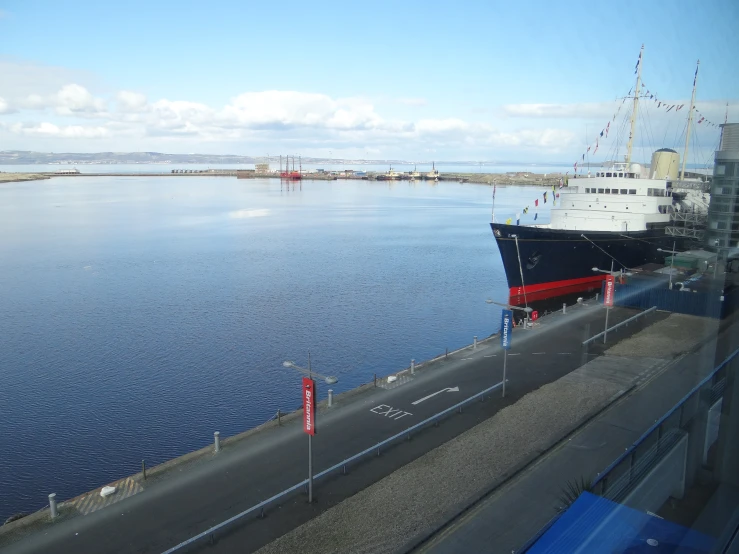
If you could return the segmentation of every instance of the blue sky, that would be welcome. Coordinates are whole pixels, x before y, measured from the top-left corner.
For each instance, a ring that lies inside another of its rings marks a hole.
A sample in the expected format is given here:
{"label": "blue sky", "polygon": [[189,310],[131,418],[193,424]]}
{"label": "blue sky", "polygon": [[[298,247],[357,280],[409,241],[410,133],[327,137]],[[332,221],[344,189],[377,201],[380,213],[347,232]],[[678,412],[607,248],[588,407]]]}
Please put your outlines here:
{"label": "blue sky", "polygon": [[[643,79],[665,101],[688,102],[696,59],[701,59],[697,106],[706,118],[722,123],[725,103],[730,101],[730,118],[739,108],[739,76],[734,67],[739,48],[739,9],[733,1],[571,2],[378,2],[357,4],[345,2],[45,2],[0,0],[0,69],[7,79],[0,79],[0,148],[62,151],[141,150],[254,154],[296,152],[306,155],[409,159],[574,161],[610,118],[634,82],[633,70],[641,43],[645,44]],[[685,113],[664,114],[645,105],[644,125],[653,145],[644,144],[644,153],[679,141]],[[703,157],[717,142],[718,130],[699,129],[698,138]]]}

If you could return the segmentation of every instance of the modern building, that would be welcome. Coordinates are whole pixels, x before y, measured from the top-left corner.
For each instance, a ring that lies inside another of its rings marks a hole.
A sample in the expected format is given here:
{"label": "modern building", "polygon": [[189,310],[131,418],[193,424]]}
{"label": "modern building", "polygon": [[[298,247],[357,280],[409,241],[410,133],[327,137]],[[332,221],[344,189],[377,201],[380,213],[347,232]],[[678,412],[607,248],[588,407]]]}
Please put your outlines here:
{"label": "modern building", "polygon": [[710,203],[708,217],[708,228],[706,233],[707,247],[713,250],[739,247],[739,123],[721,124],[722,131],[719,149],[715,153],[715,161]]}
{"label": "modern building", "polygon": [[255,172],[259,174],[269,173],[270,169],[269,163],[257,163],[259,164],[255,164]]}

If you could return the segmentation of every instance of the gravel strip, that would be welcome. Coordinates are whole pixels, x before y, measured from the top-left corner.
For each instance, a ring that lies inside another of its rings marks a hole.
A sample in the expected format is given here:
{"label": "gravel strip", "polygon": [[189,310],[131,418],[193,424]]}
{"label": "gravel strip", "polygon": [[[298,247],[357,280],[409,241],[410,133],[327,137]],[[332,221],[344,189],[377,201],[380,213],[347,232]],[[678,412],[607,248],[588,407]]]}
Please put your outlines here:
{"label": "gravel strip", "polygon": [[670,358],[689,350],[695,346],[708,335],[716,335],[718,331],[718,321],[706,318],[681,314],[672,314],[665,319],[651,325],[634,336],[618,343],[606,351],[606,355],[638,357],[646,357],[651,358],[657,356],[661,358]]}
{"label": "gravel strip", "polygon": [[549,445],[553,437],[562,437],[593,411],[605,405],[622,387],[616,383],[593,376],[598,359],[582,367],[588,372],[576,371],[523,397],[518,402],[438,448],[430,452],[259,550],[260,554],[277,554],[305,552],[338,553],[384,553],[396,551],[418,534],[430,531],[445,515],[497,481],[523,461]]}

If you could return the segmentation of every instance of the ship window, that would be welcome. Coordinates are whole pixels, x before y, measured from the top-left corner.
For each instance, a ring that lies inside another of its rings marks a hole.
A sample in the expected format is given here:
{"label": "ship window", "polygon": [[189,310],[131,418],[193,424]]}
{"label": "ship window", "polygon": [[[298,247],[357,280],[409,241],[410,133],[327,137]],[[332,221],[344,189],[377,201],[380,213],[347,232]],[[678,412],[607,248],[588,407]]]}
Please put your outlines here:
{"label": "ship window", "polygon": [[624,175],[622,172],[619,172],[618,176],[622,178]]}
{"label": "ship window", "polygon": [[619,190],[614,188],[614,189],[611,190],[611,193],[614,194],[618,194]]}
{"label": "ship window", "polygon": [[654,196],[654,189],[652,188],[648,188],[647,191],[647,195],[650,196]]}
{"label": "ship window", "polygon": [[606,188],[605,191],[606,194],[610,194],[611,190],[612,189]]}
{"label": "ship window", "polygon": [[637,193],[636,189],[629,189],[629,194],[636,195],[634,194],[638,194]]}
{"label": "ship window", "polygon": [[606,175],[606,177],[612,177],[612,173],[611,172],[607,172]]}
{"label": "ship window", "polygon": [[603,192],[604,194],[604,189],[602,188],[598,188],[598,193],[602,194]]}
{"label": "ship window", "polygon": [[585,193],[590,193],[590,188],[586,188],[585,191]]}
{"label": "ship window", "polygon": [[628,193],[627,189],[620,189],[620,194],[624,195]]}

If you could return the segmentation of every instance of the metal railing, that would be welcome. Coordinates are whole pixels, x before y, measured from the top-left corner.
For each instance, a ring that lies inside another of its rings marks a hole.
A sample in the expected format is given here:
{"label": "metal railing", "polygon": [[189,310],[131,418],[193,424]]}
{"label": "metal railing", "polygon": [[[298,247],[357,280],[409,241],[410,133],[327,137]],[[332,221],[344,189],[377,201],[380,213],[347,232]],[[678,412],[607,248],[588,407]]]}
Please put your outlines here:
{"label": "metal railing", "polygon": [[583,341],[582,345],[585,346],[597,339],[603,336],[608,332],[614,331],[623,326],[625,326],[634,321],[640,317],[650,313],[657,310],[657,306],[654,306],[621,322],[595,335],[584,341]]}
{"label": "metal railing", "polygon": [[[591,483],[593,493],[615,501],[628,492],[633,485],[637,481],[659,460],[659,456],[671,448],[684,433],[687,426],[692,420],[695,413],[686,418],[685,407],[705,387],[711,403],[715,402],[716,396],[719,391],[723,392],[725,385],[725,375],[727,366],[739,353],[739,348],[720,363],[686,395],[633,443],[625,452],[603,470]],[[560,512],[541,528],[517,551],[523,554],[527,552],[553,525],[564,512]]]}
{"label": "metal railing", "polygon": [[[409,438],[411,433],[429,425],[438,423],[439,419],[457,410],[461,413],[463,406],[473,401],[479,399],[501,387],[503,383],[502,381],[494,385],[402,431],[314,475],[314,481],[339,470],[346,472],[346,465],[370,454],[375,454],[379,456],[382,448],[402,438]],[[236,522],[252,514],[258,513],[263,517],[265,509],[271,504],[307,486],[308,478],[283,491],[200,533],[166,550],[163,554],[170,554],[191,546],[199,541],[210,538],[217,532]]]}
{"label": "metal railing", "polygon": [[[704,403],[715,402],[717,389],[723,390],[724,379],[722,373],[726,367],[739,353],[737,349],[718,365],[675,405],[649,428],[620,456],[609,465],[594,479],[591,485],[595,494],[609,498],[616,499],[638,479],[644,465],[670,448],[678,434],[685,432],[700,408],[689,403],[701,400],[697,397],[705,387]],[[611,492],[609,482],[614,485],[618,480],[619,486]]]}

